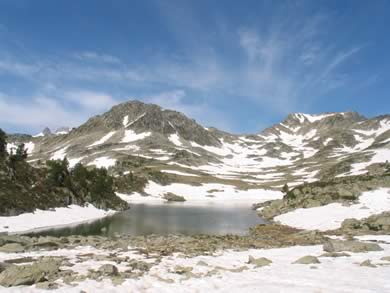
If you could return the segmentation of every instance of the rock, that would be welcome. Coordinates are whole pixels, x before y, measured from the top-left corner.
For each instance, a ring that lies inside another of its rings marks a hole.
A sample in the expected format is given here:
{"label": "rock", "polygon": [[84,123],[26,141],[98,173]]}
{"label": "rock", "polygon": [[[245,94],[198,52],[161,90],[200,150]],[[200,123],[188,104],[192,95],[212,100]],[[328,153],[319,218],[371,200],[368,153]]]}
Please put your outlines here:
{"label": "rock", "polygon": [[293,262],[293,264],[316,264],[320,263],[320,262],[317,257],[309,255],[305,256],[304,256]]}
{"label": "rock", "polygon": [[172,272],[178,274],[186,274],[192,272],[193,268],[191,267],[178,266],[180,265],[176,266],[175,266]]}
{"label": "rock", "polygon": [[350,257],[350,255],[344,252],[329,252],[325,253],[319,256],[322,257]]}
{"label": "rock", "polygon": [[262,257],[258,258],[254,258],[254,257],[250,255],[248,260],[248,264],[252,264],[256,266],[257,267],[261,267],[270,265],[272,262],[272,261],[266,258]]}
{"label": "rock", "polygon": [[377,266],[373,264],[372,265],[371,260],[368,259],[366,260],[361,263],[360,262],[360,266],[371,267],[375,268]]}
{"label": "rock", "polygon": [[165,194],[164,194],[163,198],[169,202],[183,202],[187,200],[182,196],[180,196],[170,192],[169,192]]}
{"label": "rock", "polygon": [[52,290],[60,288],[58,287],[60,286],[56,283],[52,282],[43,282],[36,284],[35,288],[36,287],[37,289],[48,290]]}
{"label": "rock", "polygon": [[340,252],[344,251],[357,252],[380,251],[384,250],[378,244],[374,243],[369,243],[357,241],[350,240],[344,241],[340,240],[336,240],[330,239],[325,242],[323,246],[323,250],[327,252]]}
{"label": "rock", "polygon": [[111,264],[104,264],[97,270],[101,273],[106,276],[114,276],[118,275],[118,271],[117,267]]}
{"label": "rock", "polygon": [[35,261],[35,259],[31,257],[21,257],[23,258],[10,259],[3,261],[6,263],[11,264],[15,264],[30,263],[34,261]]}
{"label": "rock", "polygon": [[137,260],[130,260],[127,265],[128,266],[132,268],[132,270],[138,270],[142,272],[144,272],[149,271],[152,266],[153,266],[152,264]]}
{"label": "rock", "polygon": [[381,260],[385,261],[389,261],[390,263],[390,256],[384,256],[386,257],[382,257]]}
{"label": "rock", "polygon": [[8,243],[0,247],[0,252],[13,253],[17,253],[24,252],[25,249],[24,246],[18,243]]}
{"label": "rock", "polygon": [[196,265],[201,266],[207,266],[209,265],[205,262],[201,260],[199,261],[198,261]]}
{"label": "rock", "polygon": [[7,269],[7,268],[11,266],[12,265],[6,262],[0,262],[0,273]]}
{"label": "rock", "polygon": [[40,262],[35,263],[31,265],[11,266],[5,269],[0,275],[0,285],[5,287],[25,285],[32,285],[40,282],[49,280],[51,278],[59,271],[60,264],[61,263],[55,260],[51,260],[47,259],[47,260]]}

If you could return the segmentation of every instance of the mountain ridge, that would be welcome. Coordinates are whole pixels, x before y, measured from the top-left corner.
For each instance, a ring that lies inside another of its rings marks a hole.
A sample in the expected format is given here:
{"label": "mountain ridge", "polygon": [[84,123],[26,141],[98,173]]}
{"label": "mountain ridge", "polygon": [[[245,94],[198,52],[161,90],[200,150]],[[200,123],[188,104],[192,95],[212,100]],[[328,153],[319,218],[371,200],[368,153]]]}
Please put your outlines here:
{"label": "mountain ridge", "polygon": [[205,128],[192,119],[179,112],[163,108],[154,104],[148,104],[138,101],[129,101],[112,107],[108,112],[90,118],[85,123],[65,134],[37,137],[24,137],[18,141],[9,141],[10,145],[23,142],[28,146],[29,159],[32,164],[44,159],[60,159],[67,156],[72,166],[79,162],[88,165],[110,168],[115,172],[117,162],[123,162],[134,156],[145,160],[145,166],[151,166],[157,170],[174,169],[196,174],[206,180],[237,180],[245,185],[257,185],[279,189],[284,183],[297,184],[332,176],[358,175],[370,171],[380,172],[379,164],[385,162],[384,158],[390,157],[390,115],[382,115],[372,118],[367,118],[356,112],[332,112],[317,114],[291,113],[281,122],[273,125],[256,134],[242,135],[233,134],[213,128]]}

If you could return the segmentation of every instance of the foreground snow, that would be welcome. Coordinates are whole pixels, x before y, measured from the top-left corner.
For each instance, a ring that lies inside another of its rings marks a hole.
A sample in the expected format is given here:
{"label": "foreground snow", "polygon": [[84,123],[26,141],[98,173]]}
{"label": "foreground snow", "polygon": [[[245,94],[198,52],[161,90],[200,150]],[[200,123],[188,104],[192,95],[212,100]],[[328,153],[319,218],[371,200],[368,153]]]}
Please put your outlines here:
{"label": "foreground snow", "polygon": [[25,232],[33,230],[39,230],[47,228],[79,224],[84,222],[88,222],[114,214],[114,211],[107,211],[95,208],[93,205],[88,205],[83,207],[76,205],[70,205],[69,207],[63,208],[57,208],[53,210],[37,210],[33,213],[25,213],[17,216],[5,217],[0,217],[0,232]]}
{"label": "foreground snow", "polygon": [[382,188],[377,190],[365,192],[359,197],[359,203],[349,206],[345,206],[339,203],[334,203],[319,207],[309,208],[305,209],[301,208],[275,217],[275,220],[283,224],[298,228],[314,230],[314,229],[323,231],[340,228],[343,221],[350,218],[359,219],[363,219],[375,214],[379,214],[386,211],[390,211],[390,188]]}
{"label": "foreground snow", "polygon": [[[390,256],[390,236],[381,236],[381,240],[387,242],[379,244],[385,250],[365,253],[349,253],[350,257],[320,257],[324,252],[321,246],[300,246],[272,249],[254,249],[239,252],[230,250],[224,251],[215,256],[202,256],[187,258],[177,255],[163,257],[162,261],[139,279],[127,279],[120,285],[115,286],[108,278],[100,282],[92,280],[83,281],[74,286],[66,285],[59,281],[62,286],[56,292],[182,292],[355,292],[390,292],[390,283],[388,277],[390,273],[390,262],[380,259],[385,256]],[[92,260],[80,261],[76,256],[90,253],[101,255],[107,255],[113,251],[98,250],[90,247],[81,247],[71,250],[43,251],[29,253],[13,254],[0,253],[0,262],[12,258],[26,256],[38,257],[43,255],[48,256],[65,256],[73,265],[62,268],[75,271],[81,274],[87,274],[89,269],[98,269],[102,264],[109,263],[116,265],[121,272],[127,269],[126,263],[117,264],[113,262]],[[265,257],[273,261],[269,266],[256,268],[253,264],[247,264],[249,254],[256,258]],[[307,255],[319,257],[320,263],[315,265],[291,264],[296,260]],[[127,256],[131,259],[140,259],[147,262],[153,262],[153,257],[147,259],[131,250],[127,252],[118,252],[118,256]],[[0,288],[6,292],[33,292],[38,291],[33,287]],[[174,268],[179,265],[186,267],[192,267],[192,276],[174,273]],[[373,268],[358,265],[368,259],[377,267]],[[242,271],[238,272],[228,271],[242,267]],[[365,240],[370,240],[372,236],[364,236]]]}
{"label": "foreground snow", "polygon": [[255,189],[241,190],[232,185],[217,184],[213,183],[209,184],[202,184],[198,186],[179,183],[174,183],[166,186],[160,185],[150,180],[147,186],[146,185],[145,192],[151,196],[143,196],[138,193],[134,193],[129,195],[123,194],[116,194],[124,200],[130,202],[140,202],[151,203],[156,202],[160,203],[165,201],[163,198],[164,194],[170,192],[184,197],[187,202],[197,203],[204,202],[216,202],[220,203],[233,202],[257,203],[269,200],[279,199],[283,197],[283,193],[279,191],[260,189]]}

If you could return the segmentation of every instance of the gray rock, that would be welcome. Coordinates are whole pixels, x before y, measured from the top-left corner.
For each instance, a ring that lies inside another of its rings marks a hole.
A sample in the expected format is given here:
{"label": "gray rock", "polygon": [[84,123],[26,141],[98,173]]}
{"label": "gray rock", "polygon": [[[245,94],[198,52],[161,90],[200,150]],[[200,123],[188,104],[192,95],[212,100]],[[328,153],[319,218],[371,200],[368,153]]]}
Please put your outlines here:
{"label": "gray rock", "polygon": [[182,196],[180,196],[170,192],[169,192],[165,194],[164,194],[163,198],[169,202],[183,202],[187,200]]}
{"label": "gray rock", "polygon": [[43,282],[36,284],[35,288],[36,287],[37,289],[48,290],[52,290],[60,288],[58,287],[60,286],[56,283],[52,282]]}
{"label": "gray rock", "polygon": [[106,276],[115,276],[119,274],[117,267],[111,264],[104,264],[97,270],[101,273]]}
{"label": "gray rock", "polygon": [[373,264],[372,264],[371,260],[368,259],[366,260],[361,263],[360,262],[360,266],[370,267],[374,268],[377,266]]}
{"label": "gray rock", "polygon": [[32,285],[44,281],[46,281],[53,277],[59,270],[60,262],[56,260],[51,260],[47,259],[47,260],[40,262],[35,263],[31,265],[11,266],[5,269],[0,275],[0,285],[5,287],[25,285]]}
{"label": "gray rock", "polygon": [[320,262],[317,257],[309,255],[305,256],[304,256],[293,262],[293,264],[316,264],[320,263]]}
{"label": "gray rock", "polygon": [[4,262],[0,262],[0,273],[7,269],[7,268],[11,266],[11,264]]}
{"label": "gray rock", "polygon": [[350,257],[350,255],[344,252],[329,252],[325,253],[319,256],[322,257]]}
{"label": "gray rock", "polygon": [[19,253],[24,251],[25,250],[24,246],[18,243],[8,243],[0,247],[0,252],[13,253]]}
{"label": "gray rock", "polygon": [[357,252],[380,251],[384,250],[378,244],[374,243],[369,243],[357,241],[347,240],[348,241],[336,240],[328,240],[324,243],[323,248],[323,250],[327,252],[340,252],[344,251]]}
{"label": "gray rock", "polygon": [[266,258],[262,257],[258,258],[254,258],[253,256],[249,256],[248,263],[248,264],[252,264],[256,266],[257,267],[261,267],[270,265],[272,262],[272,261]]}
{"label": "gray rock", "polygon": [[382,257],[381,260],[385,261],[389,261],[390,263],[390,256],[384,256],[386,257]]}

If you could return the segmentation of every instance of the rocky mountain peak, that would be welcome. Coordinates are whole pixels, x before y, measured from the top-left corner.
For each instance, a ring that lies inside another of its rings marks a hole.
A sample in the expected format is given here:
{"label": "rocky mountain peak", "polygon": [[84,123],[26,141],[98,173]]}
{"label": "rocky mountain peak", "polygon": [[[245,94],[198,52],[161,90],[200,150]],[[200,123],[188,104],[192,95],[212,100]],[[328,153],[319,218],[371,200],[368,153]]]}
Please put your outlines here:
{"label": "rocky mountain peak", "polygon": [[213,134],[203,127],[198,124],[195,120],[187,118],[185,115],[177,111],[164,109],[157,105],[153,104],[147,104],[136,100],[132,100],[112,107],[109,111],[101,115],[96,116],[90,119],[76,130],[80,133],[89,132],[96,130],[113,131],[124,129],[131,130],[138,134],[147,132],[156,133],[167,137],[170,135],[175,134],[188,141],[192,141],[202,145],[209,145],[216,146],[220,145],[219,140]]}

